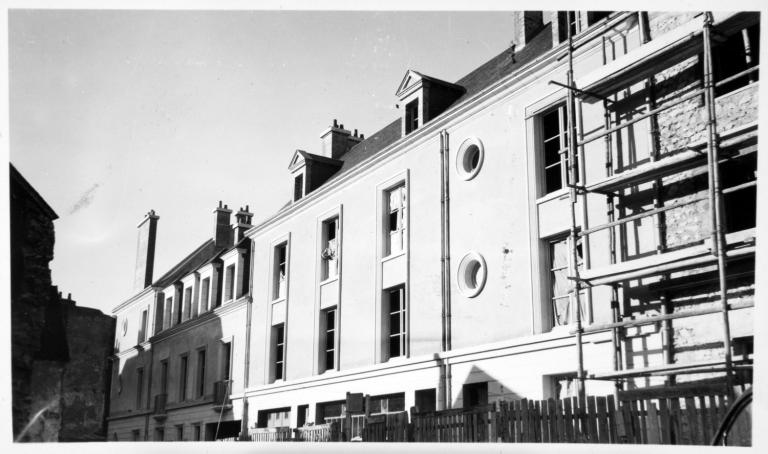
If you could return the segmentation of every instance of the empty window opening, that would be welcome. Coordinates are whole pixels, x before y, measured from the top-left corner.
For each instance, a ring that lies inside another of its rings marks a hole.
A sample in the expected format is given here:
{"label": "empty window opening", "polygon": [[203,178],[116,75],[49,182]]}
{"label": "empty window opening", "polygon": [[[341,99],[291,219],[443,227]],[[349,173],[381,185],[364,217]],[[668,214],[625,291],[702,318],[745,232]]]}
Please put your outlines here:
{"label": "empty window opening", "polygon": [[570,35],[575,36],[580,30],[580,26],[579,19],[580,13],[576,11],[560,11],[557,13],[558,27],[558,42],[562,42],[567,41],[570,28]]}
{"label": "empty window opening", "polygon": [[280,323],[272,328],[273,347],[274,356],[273,354],[273,372],[274,380],[282,380],[284,377],[284,372],[285,360],[284,356],[285,352],[285,327],[284,323]]}
{"label": "empty window opening", "polygon": [[416,130],[419,126],[419,100],[417,99],[408,103],[405,107],[405,131],[406,135]]}
{"label": "empty window opening", "polygon": [[418,390],[415,393],[415,405],[418,412],[430,412],[436,410],[436,403],[437,391],[434,387],[430,389]]}
{"label": "empty window opening", "polygon": [[387,319],[387,358],[393,358],[406,355],[406,316],[405,289],[404,285],[386,291],[387,309]]}
{"label": "empty window opening", "polygon": [[369,401],[370,403],[370,414],[382,414],[402,412],[405,411],[405,393],[394,394],[379,396],[372,396]]}
{"label": "empty window opening", "polygon": [[160,388],[161,394],[167,394],[168,382],[168,359],[161,361],[161,373]]}
{"label": "empty window opening", "polygon": [[[713,50],[714,79],[716,83],[730,77],[740,73],[759,64],[759,23],[729,36],[723,43],[715,43]],[[759,72],[755,71],[744,75],[715,88],[717,97],[757,81]]]}
{"label": "empty window opening", "polygon": [[231,342],[225,342],[222,346],[222,357],[223,361],[222,368],[222,380],[226,381],[230,380],[231,376],[231,366],[232,346]]}
{"label": "empty window opening", "polygon": [[147,325],[148,311],[143,309],[141,316],[141,323],[138,338],[138,343],[144,342],[147,338]]}
{"label": "empty window opening", "polygon": [[206,382],[205,384],[206,364],[206,350],[198,350],[197,367],[197,397],[203,397],[205,394]]}
{"label": "empty window opening", "polygon": [[475,383],[463,385],[462,389],[463,401],[463,408],[468,409],[483,406],[488,404],[488,382],[482,382],[480,383]]}
{"label": "empty window opening", "polygon": [[180,375],[179,382],[179,401],[185,401],[187,393],[188,375],[188,356],[185,354],[180,357],[180,366],[179,371]]}
{"label": "empty window opening", "polygon": [[336,316],[337,312],[336,308],[334,308],[323,311],[322,316],[323,350],[321,371],[332,370],[336,370],[336,329],[337,325]]}
{"label": "empty window opening", "polygon": [[192,287],[186,287],[184,294],[184,309],[183,320],[187,320],[191,318],[192,293]]}
{"label": "empty window opening", "polygon": [[140,410],[143,406],[143,399],[144,377],[144,368],[137,368],[137,380],[136,403],[136,408]]}

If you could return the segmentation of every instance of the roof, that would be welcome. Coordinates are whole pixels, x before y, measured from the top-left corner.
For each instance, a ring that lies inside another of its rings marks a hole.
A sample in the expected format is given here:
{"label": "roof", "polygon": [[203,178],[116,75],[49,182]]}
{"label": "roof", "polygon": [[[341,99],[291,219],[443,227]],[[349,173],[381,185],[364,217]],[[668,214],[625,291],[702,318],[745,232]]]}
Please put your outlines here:
{"label": "roof", "polygon": [[[455,84],[463,87],[466,91],[446,110],[474,96],[489,86],[513,73],[552,48],[552,41],[551,24],[546,24],[530,42],[522,49],[514,54],[507,48],[498,55],[460,79]],[[369,137],[353,147],[346,153],[339,157],[343,164],[339,171],[331,177],[328,181],[334,180],[368,158],[376,154],[402,138],[401,120],[398,118]],[[422,77],[432,80],[439,81],[440,80],[417,73]]]}
{"label": "roof", "polygon": [[52,220],[58,219],[58,216],[53,209],[45,200],[23,176],[15,167],[12,163],[9,163],[10,167],[10,177],[11,181],[19,185],[22,190],[26,192],[30,199],[35,202],[46,215]]}
{"label": "roof", "polygon": [[153,283],[152,286],[156,287],[165,288],[209,262],[216,258],[219,254],[229,248],[216,247],[213,239],[208,239],[190,254],[178,263]]}

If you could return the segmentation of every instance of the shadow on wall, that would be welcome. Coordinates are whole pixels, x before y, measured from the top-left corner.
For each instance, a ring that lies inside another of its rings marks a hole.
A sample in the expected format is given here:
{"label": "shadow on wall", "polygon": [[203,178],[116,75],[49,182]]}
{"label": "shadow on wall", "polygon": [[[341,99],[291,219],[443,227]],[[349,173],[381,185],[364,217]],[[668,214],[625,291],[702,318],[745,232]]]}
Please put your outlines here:
{"label": "shadow on wall", "polygon": [[461,408],[468,409],[480,407],[500,400],[512,401],[522,399],[523,397],[503,384],[502,382],[486,372],[481,368],[474,364],[465,378],[460,391],[456,396],[452,404],[452,408]]}
{"label": "shadow on wall", "polygon": [[[203,323],[178,336],[165,338],[174,331],[188,328],[188,321],[167,329],[151,339],[152,347],[146,350],[141,344],[135,346],[139,353],[121,362],[116,356],[113,365],[112,386],[110,392],[111,416],[119,418],[111,420],[108,432],[108,441],[199,441],[221,439],[231,439],[240,435],[240,420],[235,421],[229,396],[234,383],[238,378],[232,376],[232,343],[222,341],[223,331],[220,316],[211,311],[191,319]],[[187,408],[194,411],[194,421],[182,415]],[[136,425],[131,427],[120,421],[124,418],[129,419]],[[128,339],[122,336],[121,340],[124,344]]]}

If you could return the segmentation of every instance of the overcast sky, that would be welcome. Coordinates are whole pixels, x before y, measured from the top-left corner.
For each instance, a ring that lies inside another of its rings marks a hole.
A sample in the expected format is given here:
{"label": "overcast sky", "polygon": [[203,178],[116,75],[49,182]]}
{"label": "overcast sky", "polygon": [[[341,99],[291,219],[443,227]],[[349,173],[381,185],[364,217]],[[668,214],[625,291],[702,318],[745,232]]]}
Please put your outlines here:
{"label": "overcast sky", "polygon": [[295,148],[318,153],[320,133],[337,117],[348,129],[355,128],[369,136],[398,116],[394,92],[408,68],[453,82],[505,49],[512,39],[510,12],[299,12],[85,11],[17,10],[9,12],[10,130],[10,160],[58,213],[53,281],[65,294],[70,292],[79,305],[99,308],[107,313],[132,294],[138,221],[152,208],[160,215],[155,266],[155,279],[213,234],[213,209],[220,199],[234,209],[249,203],[257,221],[266,218],[289,199],[291,186],[287,166]]}

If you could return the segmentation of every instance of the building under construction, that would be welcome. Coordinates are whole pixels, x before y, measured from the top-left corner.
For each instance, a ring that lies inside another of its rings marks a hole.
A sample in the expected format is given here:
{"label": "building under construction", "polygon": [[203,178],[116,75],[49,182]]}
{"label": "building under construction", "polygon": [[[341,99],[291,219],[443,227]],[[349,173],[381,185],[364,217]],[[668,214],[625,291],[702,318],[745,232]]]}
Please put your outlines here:
{"label": "building under construction", "polygon": [[[529,11],[514,13],[513,46],[454,83],[408,69],[395,93],[401,116],[367,138],[333,120],[314,151],[297,150],[288,164],[285,207],[255,225],[247,208],[239,210],[234,227],[226,204],[215,209],[214,236],[156,281],[151,278],[157,217],[153,211],[140,225],[137,294],[114,309],[119,322],[116,347],[109,433],[114,440],[163,440],[231,438],[266,440],[330,438],[337,422],[346,438],[440,441],[573,441],[574,431],[590,442],[705,443],[726,403],[752,383],[757,187],[757,131],[760,17],[758,13]],[[523,402],[542,401],[524,409],[564,422],[562,437],[551,431],[545,436],[511,423]],[[474,435],[446,435],[443,415],[486,426]],[[605,427],[620,427],[619,434],[579,422],[576,407],[591,415],[605,414]],[[707,422],[697,439],[681,423],[684,414]],[[410,424],[411,429],[395,436],[392,429]]]}

